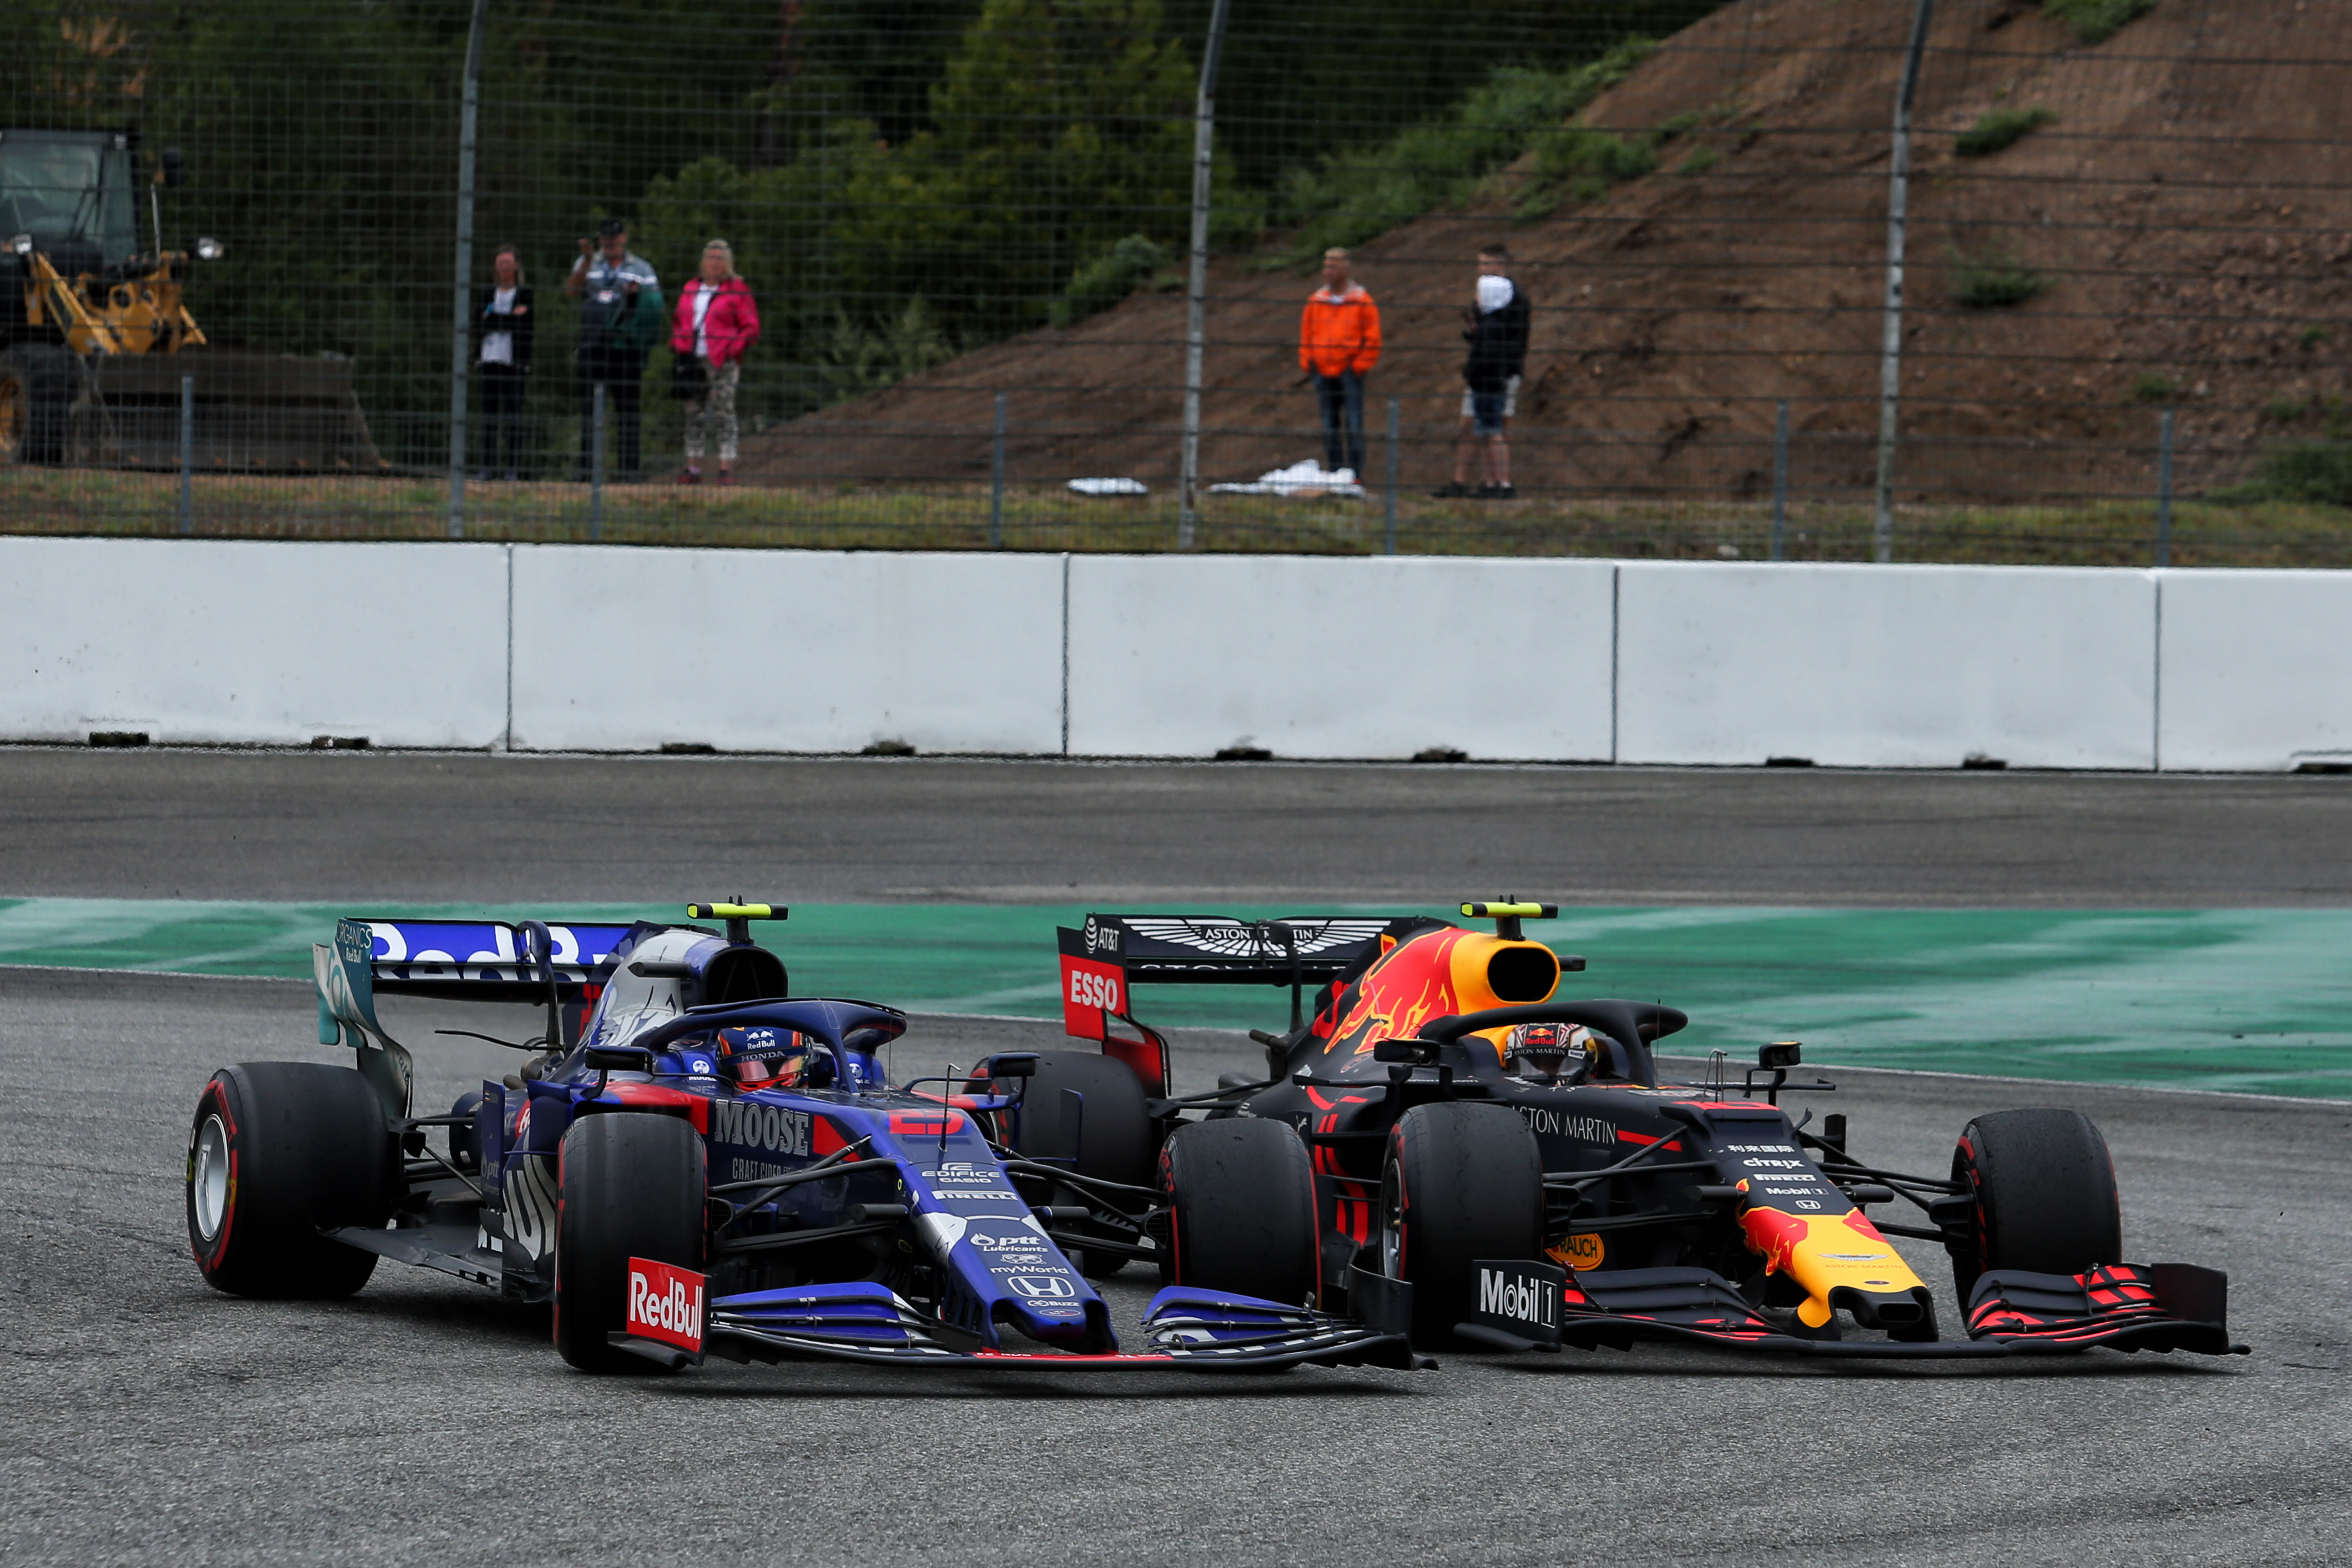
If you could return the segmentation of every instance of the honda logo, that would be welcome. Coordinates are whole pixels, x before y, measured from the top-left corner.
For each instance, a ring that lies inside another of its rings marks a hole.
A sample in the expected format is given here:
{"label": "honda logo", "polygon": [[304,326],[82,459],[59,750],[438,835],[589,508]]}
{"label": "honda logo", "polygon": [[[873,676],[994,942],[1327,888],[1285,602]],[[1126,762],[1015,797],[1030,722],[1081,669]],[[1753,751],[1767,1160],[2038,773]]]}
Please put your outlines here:
{"label": "honda logo", "polygon": [[1015,1294],[1028,1300],[1059,1300],[1074,1298],[1076,1293],[1075,1283],[1061,1276],[1021,1275],[1011,1277],[1008,1282]]}

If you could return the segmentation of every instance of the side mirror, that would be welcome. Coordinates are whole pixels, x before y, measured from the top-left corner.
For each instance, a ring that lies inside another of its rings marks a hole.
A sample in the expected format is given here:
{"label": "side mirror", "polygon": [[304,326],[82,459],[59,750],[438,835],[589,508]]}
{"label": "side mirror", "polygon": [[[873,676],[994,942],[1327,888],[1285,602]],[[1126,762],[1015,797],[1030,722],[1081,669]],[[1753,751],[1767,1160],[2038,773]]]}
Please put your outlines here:
{"label": "side mirror", "polygon": [[1437,1042],[1392,1038],[1376,1041],[1373,1052],[1375,1062],[1427,1066],[1435,1064],[1439,1047]]}
{"label": "side mirror", "polygon": [[181,149],[168,146],[161,153],[163,182],[166,188],[175,189],[184,184],[185,177],[184,161]]}
{"label": "side mirror", "polygon": [[1785,1069],[1800,1065],[1801,1049],[1801,1041],[1780,1041],[1763,1045],[1759,1050],[1758,1060],[1760,1067],[1767,1069]]}
{"label": "side mirror", "polygon": [[620,1070],[651,1072],[655,1060],[655,1053],[649,1048],[632,1046],[600,1046],[589,1047],[584,1054],[584,1064],[592,1069],[603,1072]]}
{"label": "side mirror", "polygon": [[992,1057],[987,1061],[984,1076],[992,1079],[1027,1079],[1034,1077],[1037,1071],[1039,1058],[1037,1053],[1007,1053]]}

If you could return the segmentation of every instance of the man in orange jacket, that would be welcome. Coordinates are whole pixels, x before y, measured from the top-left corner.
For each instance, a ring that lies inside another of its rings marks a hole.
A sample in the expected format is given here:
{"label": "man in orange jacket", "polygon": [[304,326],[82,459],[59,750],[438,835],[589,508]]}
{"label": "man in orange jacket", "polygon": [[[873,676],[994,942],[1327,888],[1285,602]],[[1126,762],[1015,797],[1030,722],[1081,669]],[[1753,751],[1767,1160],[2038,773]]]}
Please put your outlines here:
{"label": "man in orange jacket", "polygon": [[1380,316],[1371,294],[1350,279],[1350,257],[1344,248],[1327,249],[1323,263],[1324,286],[1310,296],[1302,316],[1299,357],[1300,368],[1316,380],[1325,445],[1326,470],[1349,469],[1360,480],[1364,471],[1363,380],[1378,362],[1381,345]]}

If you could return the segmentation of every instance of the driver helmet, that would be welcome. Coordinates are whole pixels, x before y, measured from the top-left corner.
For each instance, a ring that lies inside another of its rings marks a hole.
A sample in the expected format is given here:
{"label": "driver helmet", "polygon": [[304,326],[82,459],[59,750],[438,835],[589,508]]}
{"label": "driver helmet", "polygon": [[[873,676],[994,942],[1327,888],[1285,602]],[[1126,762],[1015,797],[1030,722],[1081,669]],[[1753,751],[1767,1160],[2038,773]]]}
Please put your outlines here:
{"label": "driver helmet", "polygon": [[806,1072],[808,1054],[804,1040],[798,1031],[761,1026],[736,1026],[718,1030],[714,1051],[720,1060],[722,1073],[742,1088],[789,1088],[800,1085]]}
{"label": "driver helmet", "polygon": [[1580,1078],[1600,1058],[1601,1048],[1591,1031],[1584,1026],[1550,1022],[1520,1025],[1511,1029],[1507,1044],[1508,1054],[1516,1063],[1571,1079]]}

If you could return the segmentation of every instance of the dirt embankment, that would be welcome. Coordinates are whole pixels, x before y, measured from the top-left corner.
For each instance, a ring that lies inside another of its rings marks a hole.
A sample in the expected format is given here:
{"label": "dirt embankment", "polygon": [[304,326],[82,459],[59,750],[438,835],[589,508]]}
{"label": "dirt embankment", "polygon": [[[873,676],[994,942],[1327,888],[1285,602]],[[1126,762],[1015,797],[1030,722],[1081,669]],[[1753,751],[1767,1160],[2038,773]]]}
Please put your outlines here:
{"label": "dirt embankment", "polygon": [[[2171,0],[2092,47],[2021,0],[1945,0],[1937,16],[1918,102],[1903,383],[1906,489],[1937,494],[2136,493],[2147,482],[2158,404],[2178,403],[2185,481],[2228,478],[2257,440],[2294,431],[2265,407],[2341,391],[2352,320],[2352,7],[2309,0]],[[1750,495],[1767,482],[1776,402],[1790,402],[1800,488],[1819,495],[1868,485],[1885,280],[1889,121],[1910,7],[1836,0],[1741,0],[1678,36],[1584,115],[1585,125],[1631,135],[1696,115],[1702,123],[1659,146],[1660,171],[1530,224],[1511,221],[1530,168],[1507,172],[1467,210],[1430,215],[1358,248],[1358,274],[1381,300],[1390,348],[1371,384],[1376,437],[1389,395],[1402,399],[1407,483],[1443,479],[1459,401],[1460,317],[1478,243],[1506,237],[1537,313],[1516,436],[1521,486],[1630,495]],[[1036,331],[749,442],[746,474],[758,479],[987,478],[993,394],[1008,394],[1010,472],[1024,479],[1121,473],[1164,484],[1175,474],[1182,355],[1183,300],[1149,294],[1065,331]],[[1296,330],[1309,279],[1234,262],[1215,268],[1210,312],[1203,477],[1238,479],[1318,452],[1310,395],[1297,388]],[[2036,109],[2056,118],[1991,156],[1959,157],[1953,136],[1992,110]],[[2042,289],[2019,305],[1969,308],[1955,299],[1970,273],[1990,268],[2037,274]]]}

